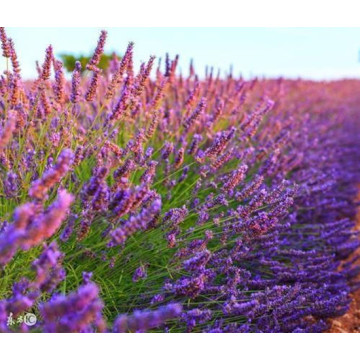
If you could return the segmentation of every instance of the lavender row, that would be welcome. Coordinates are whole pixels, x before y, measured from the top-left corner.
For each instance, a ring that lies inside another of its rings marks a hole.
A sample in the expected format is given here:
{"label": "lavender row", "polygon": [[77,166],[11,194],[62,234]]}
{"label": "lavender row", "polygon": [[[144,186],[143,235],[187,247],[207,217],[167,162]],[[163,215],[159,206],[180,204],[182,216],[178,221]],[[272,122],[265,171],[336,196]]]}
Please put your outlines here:
{"label": "lavender row", "polygon": [[[135,71],[133,63],[134,44],[130,43],[121,58],[115,55],[107,71],[100,69],[99,62],[104,50],[107,34],[104,30],[84,73],[77,62],[71,78],[67,80],[62,63],[56,59],[51,45],[46,50],[44,62],[38,66],[38,79],[23,81],[14,43],[0,27],[3,55],[10,66],[0,79],[1,130],[0,134],[1,202],[0,264],[2,268],[0,287],[0,331],[81,332],[142,332],[146,331],[191,332],[319,332],[328,329],[330,319],[344,314],[349,308],[351,292],[357,289],[359,268],[356,253],[360,243],[355,227],[357,187],[360,175],[358,154],[360,109],[357,99],[360,89],[359,81],[316,82],[280,79],[244,79],[229,73],[222,76],[209,67],[204,78],[197,77],[192,62],[187,77],[177,71],[178,55],[173,59],[166,55],[164,64],[152,57]],[[39,318],[35,325],[9,324],[9,313],[16,317],[31,311]]]}

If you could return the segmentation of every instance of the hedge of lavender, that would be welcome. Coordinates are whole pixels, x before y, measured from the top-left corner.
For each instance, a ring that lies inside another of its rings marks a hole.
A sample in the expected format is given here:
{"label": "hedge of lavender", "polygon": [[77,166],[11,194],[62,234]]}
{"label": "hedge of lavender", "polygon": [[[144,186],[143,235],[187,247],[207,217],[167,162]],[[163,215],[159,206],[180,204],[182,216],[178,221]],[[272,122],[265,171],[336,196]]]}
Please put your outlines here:
{"label": "hedge of lavender", "polygon": [[[103,31],[85,72],[76,64],[71,80],[66,78],[62,64],[55,56],[51,45],[46,49],[45,58],[34,81],[23,81],[13,42],[1,27],[2,52],[9,69],[0,77],[1,126],[0,141],[1,182],[0,287],[0,331],[7,332],[318,332],[328,329],[331,318],[344,314],[350,306],[350,292],[358,288],[355,251],[360,245],[354,227],[357,190],[360,171],[358,153],[359,140],[360,82],[355,80],[329,82],[277,79],[272,80],[235,78],[231,73],[221,76],[208,69],[204,78],[198,78],[191,63],[188,76],[182,76],[177,68],[178,58],[166,57],[163,63],[152,57],[135,72],[133,64],[133,43],[129,44],[120,61],[115,55],[108,70],[102,71],[97,67],[108,35]],[[37,316],[36,324],[8,320],[20,317],[31,312]]]}

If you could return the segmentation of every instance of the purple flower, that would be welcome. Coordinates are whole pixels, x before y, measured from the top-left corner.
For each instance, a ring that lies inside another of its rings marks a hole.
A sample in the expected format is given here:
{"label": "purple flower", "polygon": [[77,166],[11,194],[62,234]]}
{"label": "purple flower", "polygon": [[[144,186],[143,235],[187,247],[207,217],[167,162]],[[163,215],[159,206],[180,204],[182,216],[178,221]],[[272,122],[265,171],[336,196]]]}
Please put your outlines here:
{"label": "purple flower", "polygon": [[133,279],[132,277],[133,282],[137,282],[142,279],[145,279],[147,276],[146,266],[142,265],[136,269],[133,275]]}
{"label": "purple flower", "polygon": [[79,102],[81,98],[81,90],[80,86],[81,82],[81,63],[78,61],[76,61],[75,66],[72,77],[72,90],[70,98],[71,102],[75,104]]}
{"label": "purple flower", "polygon": [[51,65],[54,58],[53,51],[53,49],[51,45],[49,45],[46,50],[45,60],[44,61],[41,72],[41,79],[44,81],[49,80],[50,77]]}
{"label": "purple flower", "polygon": [[0,150],[6,147],[6,146],[9,142],[12,136],[15,129],[16,123],[16,112],[14,111],[9,111],[7,120],[4,126],[1,130],[0,135]]}
{"label": "purple flower", "polygon": [[0,264],[4,265],[12,259],[16,252],[22,240],[26,235],[26,230],[31,221],[31,220],[35,213],[35,207],[32,203],[22,205],[15,210],[14,217],[14,222],[10,225],[6,227],[5,231],[2,232],[0,236]]}
{"label": "purple flower", "polygon": [[163,325],[169,320],[176,318],[180,316],[182,311],[182,305],[174,303],[161,307],[156,310],[152,311],[136,311],[131,315],[121,315],[117,317],[114,323],[113,332],[145,332],[152,329]]}
{"label": "purple flower", "polygon": [[121,60],[120,64],[118,68],[113,75],[111,80],[108,86],[105,96],[106,99],[110,99],[114,94],[117,86],[122,80],[123,75],[126,69],[126,68],[131,60],[133,55],[133,51],[134,43],[130,42],[124,55]]}
{"label": "purple flower", "polygon": [[99,38],[97,46],[92,57],[88,63],[86,67],[87,69],[92,71],[96,73],[100,70],[97,67],[100,61],[100,59],[103,53],[106,40],[107,36],[107,32],[104,30],[102,30]]}
{"label": "purple flower", "polygon": [[155,199],[149,208],[143,208],[139,214],[131,216],[128,220],[124,222],[122,226],[117,228],[111,232],[112,244],[124,244],[127,238],[136,232],[140,230],[146,230],[149,225],[153,219],[157,216],[161,209],[161,199]]}
{"label": "purple flower", "polygon": [[189,131],[192,125],[200,118],[206,107],[206,99],[204,98],[202,98],[194,111],[189,117],[185,119],[183,125],[185,129],[185,131]]}
{"label": "purple flower", "polygon": [[47,302],[40,304],[39,308],[43,321],[43,327],[45,332],[103,332],[105,329],[105,324],[101,312],[102,312],[103,304],[98,296],[99,290],[97,286],[93,283],[89,283],[82,286],[76,291],[66,296],[62,295],[57,295],[55,296]]}
{"label": "purple flower", "polygon": [[60,190],[57,199],[50,205],[46,211],[36,216],[28,226],[25,233],[21,239],[20,245],[22,249],[26,250],[41,243],[45,239],[51,237],[59,228],[66,217],[71,204],[74,198],[71,194],[68,193],[64,190]]}
{"label": "purple flower", "polygon": [[42,200],[46,199],[47,194],[48,190],[60,181],[69,170],[73,160],[73,155],[72,150],[66,149],[61,152],[54,167],[55,168],[50,169],[46,172],[45,172],[41,178],[32,183],[29,191],[29,195],[34,198],[38,200]]}
{"label": "purple flower", "polygon": [[9,58],[11,57],[11,48],[4,27],[0,27],[0,38],[4,57]]}
{"label": "purple flower", "polygon": [[36,271],[36,277],[34,282],[31,286],[35,286],[43,292],[52,292],[56,287],[65,277],[65,271],[61,265],[61,261],[64,255],[59,251],[56,243],[52,242],[49,246],[45,245],[43,252],[38,259],[33,262],[33,267]]}

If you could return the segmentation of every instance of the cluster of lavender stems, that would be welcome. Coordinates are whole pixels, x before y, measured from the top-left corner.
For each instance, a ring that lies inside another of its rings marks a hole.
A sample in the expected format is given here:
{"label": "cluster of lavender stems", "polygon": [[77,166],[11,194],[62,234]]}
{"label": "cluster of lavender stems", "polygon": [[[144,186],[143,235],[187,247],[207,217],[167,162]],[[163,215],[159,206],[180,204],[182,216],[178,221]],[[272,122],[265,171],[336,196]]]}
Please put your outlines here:
{"label": "cluster of lavender stems", "polygon": [[[357,253],[360,243],[355,224],[360,167],[358,146],[360,138],[360,84],[359,80],[319,81],[253,78],[249,80],[208,68],[204,77],[197,77],[192,61],[188,75],[182,75],[178,68],[178,55],[158,62],[153,56],[136,71],[133,60],[134,44],[130,43],[124,53],[114,57],[106,71],[98,67],[106,45],[107,32],[102,31],[94,53],[83,72],[78,61],[69,80],[51,45],[46,49],[43,63],[38,66],[38,77],[30,81],[23,80],[14,44],[4,28],[0,28],[2,54],[9,67],[0,77],[0,332],[318,332],[327,331],[331,319],[343,315],[349,309],[351,292],[358,290],[360,268]],[[9,324],[8,315],[20,316],[28,312],[36,314],[38,320],[35,325]]]}

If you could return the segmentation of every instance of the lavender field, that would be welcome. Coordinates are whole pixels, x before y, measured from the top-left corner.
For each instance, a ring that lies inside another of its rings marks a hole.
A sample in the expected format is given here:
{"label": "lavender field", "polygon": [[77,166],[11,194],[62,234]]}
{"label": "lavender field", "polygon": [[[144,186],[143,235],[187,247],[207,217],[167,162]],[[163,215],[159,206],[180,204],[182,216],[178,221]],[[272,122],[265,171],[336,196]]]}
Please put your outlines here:
{"label": "lavender field", "polygon": [[360,287],[359,234],[355,228],[360,176],[360,80],[319,81],[257,78],[246,80],[231,73],[219,74],[209,68],[205,77],[198,77],[192,63],[187,75],[180,75],[177,57],[151,58],[137,69],[133,64],[134,43],[118,51],[105,71],[99,67],[107,36],[103,30],[92,56],[84,68],[78,61],[68,79],[62,62],[55,57],[53,47],[48,47],[38,68],[38,78],[23,80],[15,43],[7,35],[6,29],[0,28],[2,56],[8,67],[0,81],[0,332],[327,332],[334,318],[344,315],[350,307],[352,294]]}

